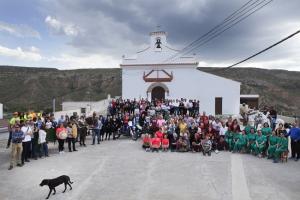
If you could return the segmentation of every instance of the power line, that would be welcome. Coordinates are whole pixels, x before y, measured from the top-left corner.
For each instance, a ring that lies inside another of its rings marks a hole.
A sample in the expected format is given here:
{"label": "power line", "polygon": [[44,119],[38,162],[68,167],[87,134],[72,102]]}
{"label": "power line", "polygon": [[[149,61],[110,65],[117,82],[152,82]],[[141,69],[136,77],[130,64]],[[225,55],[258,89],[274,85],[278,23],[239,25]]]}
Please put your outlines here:
{"label": "power line", "polygon": [[[248,14],[246,16],[243,17],[237,21],[236,21],[238,18],[234,20],[233,19],[233,23],[235,20],[236,22],[232,24],[228,27],[227,28],[227,24],[225,27],[222,27],[226,29],[220,30],[220,32],[216,32],[209,38],[205,40],[199,44],[195,47],[194,47],[186,52],[182,54],[182,56],[186,55],[190,53],[207,43],[221,34],[229,29],[230,29],[234,26],[247,18],[267,5],[273,1],[274,0],[269,0],[269,1],[262,5],[261,4],[266,0],[258,4],[254,7],[252,8],[242,15]],[[247,13],[253,9],[256,8],[255,10],[247,14]],[[255,7],[259,6],[260,4],[261,6],[257,8]]]}
{"label": "power line", "polygon": [[[251,2],[254,0],[250,0],[237,10],[226,18],[222,22],[206,33],[199,38],[188,45],[179,52],[172,56],[168,59],[166,61],[172,60],[173,59],[184,53],[184,55],[185,55],[205,44],[206,43],[219,35],[235,25],[251,15],[260,9],[268,4],[274,0],[271,0],[251,13],[244,17],[242,16],[246,15],[246,14],[254,9],[258,6],[265,2],[266,0],[261,1],[257,0],[255,2]],[[243,18],[233,24],[229,27],[227,29],[226,27],[230,25],[232,23],[242,17]],[[205,40],[204,43],[201,41]],[[187,53],[183,52],[188,51]],[[225,28],[225,30],[221,30]]]}
{"label": "power line", "polygon": [[274,44],[268,47],[253,55],[247,58],[242,60],[242,61],[236,63],[225,68],[225,70],[231,68],[244,62],[264,52],[272,48],[285,41],[300,33],[300,30],[299,30],[294,33],[286,37],[278,42],[277,42]]}
{"label": "power line", "polygon": [[[187,49],[192,46],[199,41],[200,41],[207,36],[212,32],[220,27],[225,23],[231,20],[236,14],[236,13],[240,13],[240,10],[246,10],[242,8],[244,8],[244,7],[248,8],[250,6],[247,6],[249,3],[253,1],[254,0],[250,0],[241,7],[237,10],[235,11],[227,17],[219,24],[214,27],[209,31],[191,43],[185,47],[179,52],[181,52],[185,51]],[[250,5],[251,6],[257,2],[261,0],[256,0],[255,2]]]}

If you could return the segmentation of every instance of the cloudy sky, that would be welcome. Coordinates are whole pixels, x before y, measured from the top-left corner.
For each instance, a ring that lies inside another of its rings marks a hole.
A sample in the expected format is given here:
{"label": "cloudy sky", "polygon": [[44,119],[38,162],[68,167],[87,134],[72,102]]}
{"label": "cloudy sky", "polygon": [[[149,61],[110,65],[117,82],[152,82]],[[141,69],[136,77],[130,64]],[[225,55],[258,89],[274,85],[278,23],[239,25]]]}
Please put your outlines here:
{"label": "cloudy sky", "polygon": [[[148,46],[149,38],[148,33],[156,30],[156,26],[160,25],[161,29],[168,32],[168,41],[171,46],[177,49],[181,49],[208,31],[221,22],[229,15],[246,3],[249,0],[150,0],[25,0],[1,0],[0,5],[0,65],[11,65],[41,67],[53,67],[63,69],[86,68],[98,68],[119,67],[122,55],[130,55]],[[200,48],[192,52],[196,54],[201,66],[227,66],[255,53],[300,29],[300,0],[273,0],[270,4]],[[239,66],[294,70],[300,71],[300,34],[261,55]]]}

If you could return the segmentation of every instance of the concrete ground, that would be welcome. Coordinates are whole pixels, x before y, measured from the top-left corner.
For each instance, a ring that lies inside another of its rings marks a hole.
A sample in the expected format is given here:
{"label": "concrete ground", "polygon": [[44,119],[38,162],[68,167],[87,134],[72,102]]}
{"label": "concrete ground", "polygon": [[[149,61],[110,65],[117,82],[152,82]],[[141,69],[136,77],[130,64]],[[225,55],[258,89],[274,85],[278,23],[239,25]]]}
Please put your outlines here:
{"label": "concrete ground", "polygon": [[21,199],[26,200],[37,200],[44,199],[48,193],[48,188],[38,186],[43,178],[53,178],[65,174],[71,176],[73,190],[62,193],[64,188],[62,185],[56,188],[57,194],[49,198],[53,200],[64,199],[81,200],[93,200],[97,199],[110,200],[120,199],[125,200],[157,199],[162,200],[169,200],[216,199],[220,200],[267,199],[277,200],[299,199],[300,193],[300,162],[295,162],[290,160],[286,163],[273,164],[270,160],[261,159],[248,155],[233,154],[228,152],[213,153],[211,157],[205,157],[199,153],[180,153],[162,152],[156,153],[146,152],[142,150],[140,142],[135,142],[128,139],[122,139],[115,141],[105,141],[98,145],[92,146],[89,138],[87,147],[78,147],[78,152],[67,153],[59,155],[55,146],[50,143],[50,157],[31,162],[22,167],[16,167],[10,171],[6,170],[9,165],[8,160],[10,151],[5,149],[5,141],[0,142],[0,200],[7,200]]}

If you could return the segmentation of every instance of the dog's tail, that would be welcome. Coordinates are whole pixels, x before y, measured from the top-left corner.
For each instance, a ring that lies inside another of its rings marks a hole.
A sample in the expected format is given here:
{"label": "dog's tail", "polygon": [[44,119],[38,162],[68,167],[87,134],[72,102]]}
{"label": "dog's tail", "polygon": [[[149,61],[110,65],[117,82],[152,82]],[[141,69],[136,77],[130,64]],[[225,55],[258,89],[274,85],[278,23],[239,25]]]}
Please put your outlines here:
{"label": "dog's tail", "polygon": [[72,184],[75,182],[71,182],[69,179],[69,183]]}

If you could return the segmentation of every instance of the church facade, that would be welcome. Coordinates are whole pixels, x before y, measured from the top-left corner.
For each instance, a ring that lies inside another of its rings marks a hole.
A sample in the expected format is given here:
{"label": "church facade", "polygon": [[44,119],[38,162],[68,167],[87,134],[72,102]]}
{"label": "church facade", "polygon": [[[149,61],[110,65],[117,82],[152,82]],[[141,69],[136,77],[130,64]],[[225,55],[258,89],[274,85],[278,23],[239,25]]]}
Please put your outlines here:
{"label": "church facade", "polygon": [[175,59],[171,59],[178,51],[170,47],[167,42],[167,35],[164,31],[150,32],[150,45],[145,49],[130,57],[123,56],[122,64],[120,65],[122,69],[122,97],[125,99],[142,98],[150,100],[157,99],[179,99],[183,98],[189,100],[200,100],[200,112],[206,111],[209,114],[238,114],[240,102],[240,83],[235,81],[214,75],[198,70],[198,62],[194,57],[188,56],[183,56]]}

